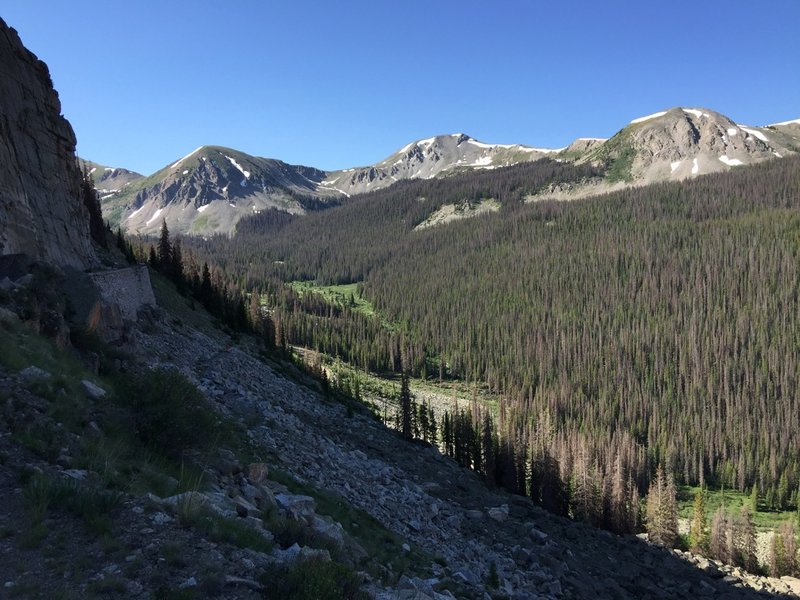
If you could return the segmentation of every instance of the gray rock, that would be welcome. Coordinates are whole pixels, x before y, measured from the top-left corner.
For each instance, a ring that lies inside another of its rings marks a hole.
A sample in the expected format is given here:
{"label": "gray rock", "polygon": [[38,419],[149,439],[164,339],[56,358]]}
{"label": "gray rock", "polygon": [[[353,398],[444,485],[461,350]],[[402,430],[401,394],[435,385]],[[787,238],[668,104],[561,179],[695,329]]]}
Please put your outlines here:
{"label": "gray rock", "polygon": [[478,577],[470,570],[466,568],[462,568],[453,575],[454,579],[470,585],[478,585],[480,581]]}
{"label": "gray rock", "polygon": [[261,514],[260,510],[240,496],[236,496],[233,500],[234,509],[239,517],[246,518],[249,516],[257,516]]}
{"label": "gray rock", "polygon": [[278,506],[282,508],[290,515],[296,519],[309,517],[313,515],[315,510],[315,502],[313,498],[309,496],[286,494],[276,494],[275,499]]}
{"label": "gray rock", "polygon": [[254,590],[255,591],[263,591],[263,586],[255,580],[243,578],[231,575],[225,575],[225,584],[231,586],[239,586]]}
{"label": "gray rock", "polygon": [[509,512],[509,508],[507,504],[504,504],[498,507],[489,508],[487,512],[490,518],[498,522],[504,522],[507,520]]}
{"label": "gray rock", "polygon": [[36,366],[30,366],[20,371],[19,376],[28,383],[36,381],[40,381],[52,378],[50,373]]}
{"label": "gray rock", "polygon": [[264,463],[250,463],[246,469],[246,475],[251,484],[260,484],[265,482],[269,473],[268,466]]}
{"label": "gray rock", "polygon": [[310,520],[310,528],[323,539],[332,544],[337,548],[343,547],[345,541],[344,536],[344,531],[341,525],[329,518],[313,515]]}
{"label": "gray rock", "polygon": [[63,471],[63,474],[67,477],[77,480],[82,480],[86,479],[88,475],[88,471],[80,469],[68,469]]}
{"label": "gray rock", "polygon": [[162,512],[157,512],[151,515],[151,520],[154,524],[159,525],[163,525],[172,521],[173,521],[173,518],[166,514]]}
{"label": "gray rock", "polygon": [[192,576],[183,581],[179,586],[179,588],[182,589],[193,588],[197,586],[197,580]]}
{"label": "gray rock", "polygon": [[84,391],[88,397],[92,399],[97,400],[104,398],[108,394],[105,390],[97,385],[91,381],[86,379],[81,381],[82,386]]}

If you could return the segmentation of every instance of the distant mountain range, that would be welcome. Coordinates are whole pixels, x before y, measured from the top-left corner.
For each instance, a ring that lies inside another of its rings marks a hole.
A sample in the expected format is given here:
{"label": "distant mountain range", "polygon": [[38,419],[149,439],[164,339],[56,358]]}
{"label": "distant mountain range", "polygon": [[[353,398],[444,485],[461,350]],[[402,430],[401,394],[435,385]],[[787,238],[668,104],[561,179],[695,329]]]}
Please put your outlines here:
{"label": "distant mountain range", "polygon": [[635,119],[609,139],[579,138],[565,148],[547,149],[516,145],[487,144],[462,133],[438,136],[410,143],[375,165],[329,172],[306,166],[290,165],[279,160],[256,157],[232,149],[216,146],[203,146],[147,177],[122,168],[111,168],[85,160],[94,177],[107,219],[132,233],[155,234],[165,219],[172,232],[187,234],[231,233],[241,218],[270,208],[297,214],[338,204],[353,195],[373,191],[405,179],[438,177],[473,169],[491,169],[542,159],[596,164],[604,169],[604,178],[577,185],[541,190],[537,197],[561,199],[578,198],[627,186],[688,178],[800,152],[800,119],[761,127],[740,125],[720,113],[707,109],[678,107]]}

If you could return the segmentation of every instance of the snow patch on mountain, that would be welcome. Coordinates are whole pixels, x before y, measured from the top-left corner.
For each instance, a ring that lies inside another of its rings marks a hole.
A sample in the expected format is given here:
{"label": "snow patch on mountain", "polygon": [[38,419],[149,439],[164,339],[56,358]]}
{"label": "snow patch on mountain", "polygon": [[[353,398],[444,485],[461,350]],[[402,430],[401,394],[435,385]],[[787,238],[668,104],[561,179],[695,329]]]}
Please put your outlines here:
{"label": "snow patch on mountain", "polygon": [[800,119],[793,119],[795,120],[790,120],[781,122],[773,123],[769,125],[766,126],[770,127],[773,127],[789,125],[798,124],[800,125]]}
{"label": "snow patch on mountain", "polygon": [[666,115],[667,111],[659,111],[659,112],[648,115],[634,119],[629,124],[635,124],[640,123],[656,118]]}
{"label": "snow patch on mountain", "polygon": [[683,112],[694,116],[697,118],[705,117],[709,117],[709,114],[697,109],[682,108]]}
{"label": "snow patch on mountain", "polygon": [[761,132],[741,125],[738,125],[740,129],[753,136],[764,142],[769,142],[768,138]]}
{"label": "snow patch on mountain", "polygon": [[190,153],[180,159],[170,166],[170,169],[173,169],[178,166],[185,160],[200,151],[203,147],[201,146],[196,149]]}
{"label": "snow patch on mountain", "polygon": [[729,158],[727,155],[721,155],[719,158],[720,161],[729,166],[739,166],[745,164],[741,160]]}
{"label": "snow patch on mountain", "polygon": [[224,155],[227,160],[245,177],[240,183],[241,187],[246,187],[248,181],[250,177],[251,173],[243,168],[232,156]]}
{"label": "snow patch on mountain", "polygon": [[162,208],[158,208],[152,216],[147,222],[146,220],[146,225],[150,225],[160,216],[162,212]]}

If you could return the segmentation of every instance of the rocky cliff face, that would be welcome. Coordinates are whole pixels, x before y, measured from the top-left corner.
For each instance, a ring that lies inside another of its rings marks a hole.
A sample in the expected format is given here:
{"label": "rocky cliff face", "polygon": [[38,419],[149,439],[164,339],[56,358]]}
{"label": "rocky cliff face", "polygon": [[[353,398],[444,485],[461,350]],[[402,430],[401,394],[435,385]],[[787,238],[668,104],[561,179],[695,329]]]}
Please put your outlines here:
{"label": "rocky cliff face", "polygon": [[97,261],[91,244],[87,214],[79,195],[80,176],[75,157],[76,138],[70,124],[61,114],[60,102],[52,84],[47,66],[23,46],[19,36],[0,18],[0,254],[24,253],[56,264],[84,268],[94,265]]}

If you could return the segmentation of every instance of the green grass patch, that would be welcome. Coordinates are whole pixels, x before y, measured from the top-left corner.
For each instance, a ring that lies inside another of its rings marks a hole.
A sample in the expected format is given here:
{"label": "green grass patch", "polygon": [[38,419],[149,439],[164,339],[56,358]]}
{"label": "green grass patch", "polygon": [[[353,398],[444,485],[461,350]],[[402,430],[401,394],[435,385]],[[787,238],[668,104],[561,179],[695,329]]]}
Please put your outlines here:
{"label": "green grass patch", "polygon": [[121,494],[104,489],[72,479],[61,479],[45,475],[36,475],[29,481],[24,490],[24,494],[30,518],[34,527],[42,521],[46,513],[52,509],[64,509],[83,520],[89,531],[99,536],[108,535],[111,531],[111,522],[107,514],[120,505],[122,498]]}
{"label": "green grass patch", "polygon": [[208,215],[200,215],[192,221],[191,228],[191,233],[201,233],[214,230],[218,227],[218,222]]}
{"label": "green grass patch", "polygon": [[[739,515],[743,505],[751,506],[750,495],[730,489],[722,490],[705,488],[706,497],[707,523],[711,523],[713,516],[720,506],[724,505],[729,512]],[[761,503],[757,512],[751,511],[755,527],[761,531],[778,530],[783,523],[797,518],[797,511],[786,511],[768,510]],[[695,494],[701,490],[697,486],[682,486],[678,493],[678,502],[679,518],[691,519],[693,515],[693,506]]]}
{"label": "green grass patch", "polygon": [[184,517],[183,522],[205,536],[211,541],[219,543],[229,543],[241,548],[248,548],[259,552],[268,553],[272,551],[273,542],[251,526],[240,519],[228,518],[199,509],[196,514],[188,518]]}
{"label": "green grass patch", "polygon": [[12,372],[17,372],[29,366],[36,366],[48,372],[55,378],[61,378],[60,381],[73,381],[86,376],[86,371],[82,364],[73,356],[58,349],[53,340],[37,334],[26,328],[19,320],[0,320],[0,364]]}
{"label": "green grass patch", "polygon": [[378,315],[374,305],[361,294],[358,283],[354,283],[337,285],[322,285],[309,281],[293,281],[288,284],[295,292],[302,296],[309,293],[315,294],[321,296],[324,300],[330,304],[342,307],[348,307],[355,312],[371,317]]}

